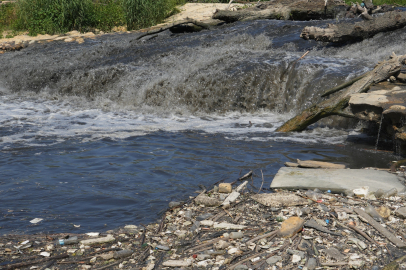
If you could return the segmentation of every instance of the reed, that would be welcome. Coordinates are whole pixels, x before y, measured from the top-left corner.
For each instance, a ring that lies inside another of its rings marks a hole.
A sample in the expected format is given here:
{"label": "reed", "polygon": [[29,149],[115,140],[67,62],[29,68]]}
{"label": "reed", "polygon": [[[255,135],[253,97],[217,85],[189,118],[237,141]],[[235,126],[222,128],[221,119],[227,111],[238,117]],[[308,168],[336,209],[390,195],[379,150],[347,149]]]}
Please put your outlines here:
{"label": "reed", "polygon": [[178,4],[183,4],[186,0],[123,0],[126,14],[127,24],[127,29],[139,29],[145,27],[151,26],[160,23],[167,17],[171,15]]}
{"label": "reed", "polygon": [[30,34],[34,35],[40,33],[47,33],[52,34],[57,33],[61,33],[76,29],[80,30],[91,23],[89,17],[93,4],[91,0],[20,0],[18,3],[18,15],[17,28],[28,30]]}
{"label": "reed", "polygon": [[12,29],[14,24],[16,20],[16,4],[14,3],[9,3],[1,5],[0,6],[0,39],[2,36],[1,37],[3,30],[8,30]]}

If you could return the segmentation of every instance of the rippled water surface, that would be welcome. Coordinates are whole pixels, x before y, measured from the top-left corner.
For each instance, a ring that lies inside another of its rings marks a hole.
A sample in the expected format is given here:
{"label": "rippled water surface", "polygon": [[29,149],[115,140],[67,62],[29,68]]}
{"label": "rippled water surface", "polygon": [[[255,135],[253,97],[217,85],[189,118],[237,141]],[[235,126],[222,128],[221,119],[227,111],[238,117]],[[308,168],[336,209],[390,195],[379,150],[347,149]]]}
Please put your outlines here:
{"label": "rippled water surface", "polygon": [[[301,133],[280,134],[275,129],[300,110],[319,100],[320,94],[338,83],[367,71],[392,52],[402,53],[406,33],[399,31],[379,35],[362,43],[333,46],[299,39],[300,30],[307,25],[326,25],[326,21],[304,22],[257,21],[234,24],[199,33],[171,35],[168,31],[153,39],[135,40],[137,34],[110,35],[87,41],[83,44],[37,44],[19,52],[1,55],[0,59],[6,68],[0,74],[0,225],[2,233],[71,232],[103,231],[127,224],[137,224],[155,221],[171,200],[184,200],[195,194],[199,184],[209,186],[220,180],[233,181],[241,174],[253,169],[256,175],[249,188],[256,191],[261,184],[261,169],[264,175],[265,188],[269,187],[273,177],[284,162],[299,159],[313,159],[343,163],[352,169],[370,166],[387,167],[390,161],[397,158],[390,153],[373,151],[375,143],[373,138],[358,133],[363,124],[345,120],[327,120]],[[41,222],[34,225],[29,221],[35,218],[43,218]],[[309,49],[309,53],[302,61],[295,61]]]}

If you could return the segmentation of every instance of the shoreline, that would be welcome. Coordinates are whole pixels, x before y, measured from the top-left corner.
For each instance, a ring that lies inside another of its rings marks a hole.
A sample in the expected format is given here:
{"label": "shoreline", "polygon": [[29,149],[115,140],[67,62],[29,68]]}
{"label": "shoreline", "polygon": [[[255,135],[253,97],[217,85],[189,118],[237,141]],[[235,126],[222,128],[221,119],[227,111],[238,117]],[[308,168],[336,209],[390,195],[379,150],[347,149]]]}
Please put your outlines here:
{"label": "shoreline", "polygon": [[[347,266],[358,269],[378,269],[390,263],[401,264],[394,260],[402,256],[406,237],[404,226],[406,222],[406,193],[389,191],[384,194],[380,190],[364,193],[363,189],[334,194],[328,191],[298,189],[291,191],[279,189],[272,193],[263,193],[247,189],[252,174],[248,173],[232,183],[220,183],[208,191],[204,190],[197,196],[185,202],[171,202],[161,221],[145,225],[129,225],[104,232],[92,232],[81,234],[63,233],[23,235],[0,235],[0,253],[4,257],[0,264],[0,269],[69,269],[73,266],[80,269],[173,269],[177,266],[187,270],[193,267],[216,269],[250,269],[256,267],[263,269],[290,269],[294,268],[311,269],[322,266],[335,268]],[[406,179],[402,169],[394,174]],[[61,241],[69,242],[65,245],[60,245]],[[377,216],[370,212],[373,207]],[[366,211],[373,217],[365,216]]]}
{"label": "shoreline", "polygon": [[[128,31],[125,26],[118,27],[114,27],[111,32],[104,33],[103,31],[100,31],[81,33],[75,30],[62,34],[29,36],[26,32],[25,34],[17,35],[12,38],[0,38],[0,54],[4,53],[8,50],[12,51],[21,49],[35,43],[45,43],[54,41],[75,42],[79,44],[83,43],[85,39],[92,39],[106,35],[130,33],[142,33],[166,27],[168,27],[186,19],[190,19],[205,23],[219,23],[220,21],[211,19],[217,9],[227,9],[228,4],[204,3],[188,3],[178,8],[181,12],[168,18],[162,23],[151,27],[138,30]],[[230,9],[234,9],[238,7],[242,7],[246,4],[233,4],[230,5]],[[11,46],[15,46],[15,49],[7,49],[7,43]],[[3,32],[3,36],[7,36],[7,31]]]}

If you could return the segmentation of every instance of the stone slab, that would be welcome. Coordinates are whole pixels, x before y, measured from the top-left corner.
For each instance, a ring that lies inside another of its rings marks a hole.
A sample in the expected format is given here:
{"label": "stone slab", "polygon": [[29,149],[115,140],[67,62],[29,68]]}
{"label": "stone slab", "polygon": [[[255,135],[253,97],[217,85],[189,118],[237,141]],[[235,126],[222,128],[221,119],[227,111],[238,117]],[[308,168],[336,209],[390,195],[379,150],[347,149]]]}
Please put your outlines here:
{"label": "stone slab", "polygon": [[374,192],[378,189],[388,190],[394,188],[396,188],[399,192],[403,190],[405,186],[399,181],[397,176],[388,172],[368,169],[309,169],[285,167],[281,167],[271,183],[271,188],[286,189],[313,189],[318,188],[321,190],[330,190],[334,192],[341,192],[348,189],[352,190],[366,186],[369,186],[369,191]]}

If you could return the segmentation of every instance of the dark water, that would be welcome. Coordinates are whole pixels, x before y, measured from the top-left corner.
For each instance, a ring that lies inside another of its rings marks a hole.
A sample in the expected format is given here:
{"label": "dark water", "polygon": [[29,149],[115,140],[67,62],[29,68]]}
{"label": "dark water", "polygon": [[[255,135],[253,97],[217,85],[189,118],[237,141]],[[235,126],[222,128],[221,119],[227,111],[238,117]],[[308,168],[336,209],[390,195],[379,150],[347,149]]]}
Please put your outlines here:
{"label": "dark water", "polygon": [[[156,220],[170,200],[183,200],[195,194],[199,184],[208,186],[220,180],[232,181],[252,168],[256,174],[252,189],[259,188],[261,169],[265,179],[264,187],[268,188],[274,175],[284,162],[298,159],[313,159],[343,163],[352,169],[370,166],[387,167],[390,161],[398,158],[389,153],[373,151],[375,143],[373,138],[360,134],[362,123],[327,120],[302,133],[280,134],[274,130],[296,112],[319,100],[320,93],[342,81],[369,70],[379,61],[389,56],[391,52],[402,53],[406,35],[403,30],[382,34],[361,43],[333,46],[299,39],[299,34],[304,25],[325,25],[329,21],[305,22],[257,21],[224,26],[215,30],[198,33],[172,35],[166,31],[154,39],[135,40],[136,34],[112,35],[86,41],[83,45],[71,44],[37,44],[17,53],[0,55],[0,61],[5,67],[0,74],[0,223],[2,233],[68,232],[102,231],[127,224],[149,223]],[[38,225],[28,222],[34,218],[44,218]],[[307,50],[312,51],[302,60],[293,64]]]}

